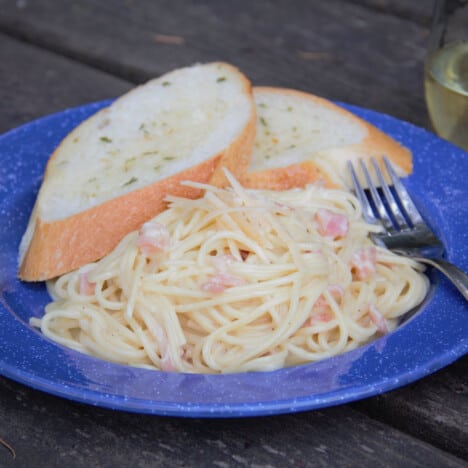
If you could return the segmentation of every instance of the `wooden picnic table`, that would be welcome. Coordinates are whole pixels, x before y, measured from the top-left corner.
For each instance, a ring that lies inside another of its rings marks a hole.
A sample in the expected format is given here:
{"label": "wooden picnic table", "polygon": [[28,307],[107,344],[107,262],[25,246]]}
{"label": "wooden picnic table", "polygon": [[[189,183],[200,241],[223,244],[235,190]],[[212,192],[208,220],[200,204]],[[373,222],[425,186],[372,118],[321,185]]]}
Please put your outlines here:
{"label": "wooden picnic table", "polygon": [[[219,60],[235,63],[257,85],[273,85],[302,89],[331,99],[373,109],[429,129],[422,88],[422,71],[433,0],[293,0],[239,0],[235,1],[191,0],[0,0],[0,134],[30,120],[71,107],[118,96],[138,83],[184,65]],[[15,459],[6,444],[0,446],[0,466],[220,466],[370,466],[425,466],[429,467],[468,466],[468,361],[466,357],[432,375],[403,388],[351,404],[295,414],[239,419],[189,419],[136,414],[88,406],[34,390],[0,376],[0,437],[15,453]]]}

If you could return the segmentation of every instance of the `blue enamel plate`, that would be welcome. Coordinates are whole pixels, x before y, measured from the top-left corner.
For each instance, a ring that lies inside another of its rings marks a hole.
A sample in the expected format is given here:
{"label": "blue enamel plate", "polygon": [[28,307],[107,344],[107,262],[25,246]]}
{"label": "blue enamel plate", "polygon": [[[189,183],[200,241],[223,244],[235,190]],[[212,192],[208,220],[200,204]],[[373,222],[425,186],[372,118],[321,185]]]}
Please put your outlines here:
{"label": "blue enamel plate", "polygon": [[[417,380],[451,363],[468,352],[468,307],[459,293],[441,276],[432,272],[432,286],[429,296],[416,314],[392,333],[354,351],[316,363],[262,373],[257,372],[226,375],[202,375],[169,373],[135,368],[106,362],[57,345],[29,326],[30,316],[40,317],[49,299],[44,284],[23,283],[16,278],[18,246],[28,220],[48,157],[66,134],[84,119],[110,102],[102,102],[69,110],[32,122],[0,137],[0,373],[4,376],[39,390],[80,402],[114,409],[151,414],[191,417],[239,417],[288,413],[332,406],[379,394]],[[354,107],[346,106],[352,111],[380,128],[411,149],[414,156],[414,172],[405,183],[426,217],[447,246],[447,257],[468,271],[468,154],[456,147],[415,126],[384,115]]]}

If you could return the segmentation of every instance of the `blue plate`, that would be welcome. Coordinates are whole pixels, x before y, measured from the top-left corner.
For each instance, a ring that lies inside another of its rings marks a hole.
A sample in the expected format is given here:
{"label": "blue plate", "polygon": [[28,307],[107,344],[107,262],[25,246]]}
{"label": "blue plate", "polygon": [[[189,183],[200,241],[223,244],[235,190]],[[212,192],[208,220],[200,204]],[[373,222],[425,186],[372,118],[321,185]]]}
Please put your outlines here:
{"label": "blue plate", "polygon": [[[110,102],[102,102],[69,110],[32,122],[0,137],[0,373],[6,377],[51,394],[94,405],[133,412],[190,417],[237,417],[287,413],[327,407],[375,395],[402,386],[425,376],[449,364],[468,352],[468,308],[461,296],[445,279],[435,275],[430,294],[418,313],[392,333],[354,351],[316,363],[263,373],[246,373],[227,375],[201,375],[168,373],[134,368],[110,363],[67,349],[50,341],[28,325],[29,317],[42,315],[44,307],[49,300],[44,284],[31,284],[18,281],[16,260],[19,242],[27,223],[48,157],[64,136],[81,121]],[[468,216],[468,154],[454,146],[413,125],[368,110],[345,106],[382,129],[410,148],[414,155],[414,174],[404,182],[427,217],[447,246],[447,257],[468,271],[468,232],[466,228]]]}

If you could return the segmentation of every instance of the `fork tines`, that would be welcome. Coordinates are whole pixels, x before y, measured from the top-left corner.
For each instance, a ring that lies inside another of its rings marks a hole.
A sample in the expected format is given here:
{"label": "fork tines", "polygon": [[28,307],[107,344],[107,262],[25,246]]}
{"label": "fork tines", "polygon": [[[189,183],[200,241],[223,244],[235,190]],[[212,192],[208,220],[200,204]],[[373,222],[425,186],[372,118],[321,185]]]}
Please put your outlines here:
{"label": "fork tines", "polygon": [[[360,169],[367,188],[364,187],[350,161],[348,164],[355,192],[362,206],[364,219],[371,223],[380,222],[388,232],[403,230],[411,228],[416,224],[423,221],[416,207],[412,201],[408,193],[393,169],[388,159],[384,156],[383,164],[386,174],[383,173],[376,159],[371,157],[371,164],[374,178],[362,159],[359,162]],[[386,182],[390,179],[390,183]]]}

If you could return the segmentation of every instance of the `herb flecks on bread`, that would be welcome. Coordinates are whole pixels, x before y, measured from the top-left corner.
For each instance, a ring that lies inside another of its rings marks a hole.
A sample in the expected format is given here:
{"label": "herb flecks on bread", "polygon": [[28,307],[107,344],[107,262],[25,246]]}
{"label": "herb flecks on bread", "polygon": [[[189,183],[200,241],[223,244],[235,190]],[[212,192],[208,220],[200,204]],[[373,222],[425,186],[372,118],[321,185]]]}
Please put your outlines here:
{"label": "herb flecks on bread", "polygon": [[20,278],[31,281],[49,279],[106,255],[122,237],[165,208],[164,197],[168,194],[196,197],[200,195],[200,191],[179,184],[182,180],[210,181],[218,165],[226,165],[238,177],[246,172],[255,131],[255,111],[250,82],[240,71],[228,64],[218,62],[179,69],[134,89],[85,121],[70,133],[51,156],[29,225],[20,247]]}
{"label": "herb flecks on bread", "polygon": [[380,158],[385,155],[396,165],[398,174],[406,174],[412,171],[411,153],[384,133],[355,115],[325,99],[307,93],[289,89],[262,87],[254,87],[254,94],[257,110],[257,133],[248,170],[242,181],[247,187],[280,190],[303,186],[321,179],[330,187],[344,187],[347,173],[346,164],[348,160],[373,157]]}

